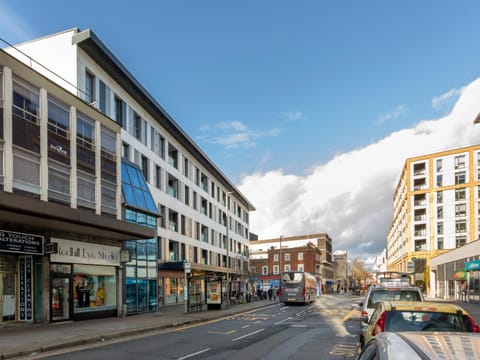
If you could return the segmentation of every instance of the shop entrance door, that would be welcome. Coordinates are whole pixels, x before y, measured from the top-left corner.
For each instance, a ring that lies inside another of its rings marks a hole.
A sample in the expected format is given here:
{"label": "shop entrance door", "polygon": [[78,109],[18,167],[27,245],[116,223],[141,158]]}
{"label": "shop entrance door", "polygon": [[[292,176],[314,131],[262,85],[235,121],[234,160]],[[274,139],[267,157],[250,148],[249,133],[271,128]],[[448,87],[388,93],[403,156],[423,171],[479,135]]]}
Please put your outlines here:
{"label": "shop entrance door", "polygon": [[51,322],[64,321],[71,320],[71,286],[71,278],[66,276],[60,276],[56,275],[52,277],[51,292]]}
{"label": "shop entrance door", "polygon": [[0,256],[0,325],[2,322],[15,320],[16,300],[15,296],[16,282],[16,274],[15,270],[16,258],[11,256]]}

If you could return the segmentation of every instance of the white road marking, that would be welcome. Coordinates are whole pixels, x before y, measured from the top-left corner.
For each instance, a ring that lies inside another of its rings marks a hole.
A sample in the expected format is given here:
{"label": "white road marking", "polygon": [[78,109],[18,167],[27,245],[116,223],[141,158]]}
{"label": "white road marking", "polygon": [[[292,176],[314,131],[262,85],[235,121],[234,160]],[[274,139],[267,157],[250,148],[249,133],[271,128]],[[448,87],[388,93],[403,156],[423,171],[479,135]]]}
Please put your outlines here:
{"label": "white road marking", "polygon": [[187,355],[177,359],[178,360],[183,360],[188,358],[193,357],[202,353],[206,352],[210,350],[210,348],[205,348],[207,349],[204,349],[200,351],[190,354]]}
{"label": "white road marking", "polygon": [[288,320],[291,320],[291,317],[287,317],[289,318],[286,318],[280,321],[275,323],[275,325],[278,325]]}
{"label": "white road marking", "polygon": [[239,337],[237,338],[232,339],[232,341],[237,341],[242,339],[256,334],[261,332],[265,330],[266,329],[260,329],[258,330],[253,332]]}

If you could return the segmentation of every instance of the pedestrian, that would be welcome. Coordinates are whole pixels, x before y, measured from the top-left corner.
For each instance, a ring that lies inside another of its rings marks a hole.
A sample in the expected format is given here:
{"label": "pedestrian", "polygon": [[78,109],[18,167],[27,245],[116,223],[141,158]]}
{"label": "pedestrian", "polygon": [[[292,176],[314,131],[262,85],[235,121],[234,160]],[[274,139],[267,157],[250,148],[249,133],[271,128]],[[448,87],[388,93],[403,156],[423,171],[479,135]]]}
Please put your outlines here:
{"label": "pedestrian", "polygon": [[271,300],[272,300],[272,297],[273,293],[272,288],[269,288],[268,291],[268,299]]}
{"label": "pedestrian", "polygon": [[275,301],[277,297],[277,293],[278,294],[276,287],[273,291],[273,300]]}

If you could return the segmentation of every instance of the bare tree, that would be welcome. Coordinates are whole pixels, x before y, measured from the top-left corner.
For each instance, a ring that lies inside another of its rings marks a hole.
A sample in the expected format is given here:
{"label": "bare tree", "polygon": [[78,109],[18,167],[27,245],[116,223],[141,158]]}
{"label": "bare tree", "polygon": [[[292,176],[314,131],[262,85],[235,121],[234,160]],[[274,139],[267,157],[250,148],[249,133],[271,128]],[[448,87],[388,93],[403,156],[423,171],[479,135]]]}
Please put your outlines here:
{"label": "bare tree", "polygon": [[352,261],[351,267],[352,277],[355,280],[359,280],[359,281],[368,279],[368,274],[369,274],[365,267],[364,261],[360,259],[357,258]]}

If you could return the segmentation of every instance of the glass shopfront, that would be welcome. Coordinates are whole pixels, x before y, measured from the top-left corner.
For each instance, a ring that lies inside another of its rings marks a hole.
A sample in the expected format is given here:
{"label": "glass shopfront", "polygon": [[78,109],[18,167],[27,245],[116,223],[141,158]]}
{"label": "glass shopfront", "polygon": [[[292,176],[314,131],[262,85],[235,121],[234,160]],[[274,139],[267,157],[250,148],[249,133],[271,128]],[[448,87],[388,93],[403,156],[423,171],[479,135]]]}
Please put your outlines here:
{"label": "glass shopfront", "polygon": [[117,274],[120,258],[120,248],[103,245],[59,239],[51,239],[58,243],[58,254],[51,254],[51,295],[50,299],[51,309],[51,321],[77,320],[111,316],[116,316],[118,307],[118,278]]}

